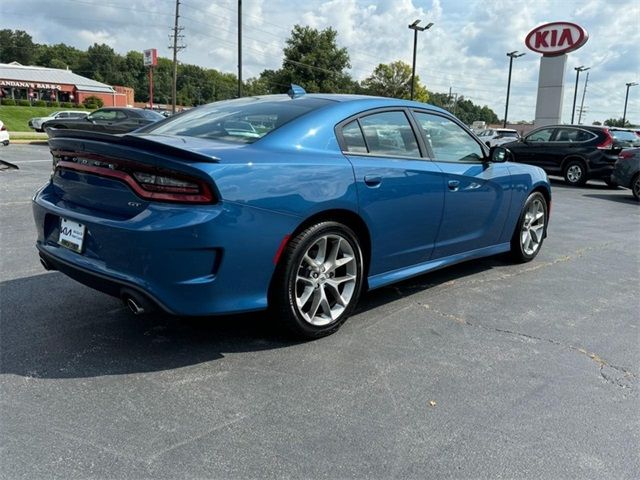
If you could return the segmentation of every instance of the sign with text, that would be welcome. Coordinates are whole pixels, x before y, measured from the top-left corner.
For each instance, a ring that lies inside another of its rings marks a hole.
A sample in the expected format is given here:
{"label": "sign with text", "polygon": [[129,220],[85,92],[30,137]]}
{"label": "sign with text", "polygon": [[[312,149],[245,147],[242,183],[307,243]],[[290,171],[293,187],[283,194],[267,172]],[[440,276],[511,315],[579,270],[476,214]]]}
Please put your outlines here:
{"label": "sign with text", "polygon": [[576,24],[568,22],[553,22],[547,24],[541,25],[533,29],[526,37],[525,43],[528,48],[545,56],[557,56],[577,49],[584,45],[588,39],[588,35],[585,29]]}
{"label": "sign with text", "polygon": [[143,62],[144,66],[148,66],[150,67],[157,66],[157,49],[146,49],[148,50],[144,50],[143,55],[144,53]]}

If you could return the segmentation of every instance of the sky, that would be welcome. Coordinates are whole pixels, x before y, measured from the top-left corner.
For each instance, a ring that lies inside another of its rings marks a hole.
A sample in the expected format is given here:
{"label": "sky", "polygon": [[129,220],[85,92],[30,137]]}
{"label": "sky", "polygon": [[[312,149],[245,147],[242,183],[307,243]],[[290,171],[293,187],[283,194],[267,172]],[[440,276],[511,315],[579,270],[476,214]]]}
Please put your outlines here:
{"label": "sky", "polygon": [[[632,0],[480,0],[307,0],[300,2],[289,0],[243,0],[243,78],[255,77],[266,68],[280,68],[285,41],[295,23],[319,28],[333,27],[338,33],[338,44],[348,49],[351,59],[351,75],[358,80],[366,78],[378,64],[401,60],[412,63],[413,33],[406,27],[416,19],[435,23],[431,29],[419,34],[416,71],[424,85],[431,91],[457,93],[481,105],[489,105],[502,119],[504,115],[508,69],[507,52],[516,50],[527,53],[514,61],[509,111],[509,121],[534,120],[540,55],[527,49],[524,42],[527,33],[538,25],[553,21],[567,21],[579,24],[587,30],[590,39],[582,48],[568,54],[562,122],[570,122],[574,91],[576,66],[590,66],[583,123],[622,117],[627,82],[640,82],[640,2]],[[160,56],[171,57],[169,36],[174,18],[175,0],[0,0],[0,28],[27,30],[38,43],[66,43],[84,50],[95,42],[108,44],[118,52],[156,48]],[[178,54],[180,61],[229,72],[237,72],[237,0],[181,0],[182,41],[187,47]],[[626,118],[640,125],[640,85],[630,89]],[[578,106],[581,99],[586,73],[580,75]]]}

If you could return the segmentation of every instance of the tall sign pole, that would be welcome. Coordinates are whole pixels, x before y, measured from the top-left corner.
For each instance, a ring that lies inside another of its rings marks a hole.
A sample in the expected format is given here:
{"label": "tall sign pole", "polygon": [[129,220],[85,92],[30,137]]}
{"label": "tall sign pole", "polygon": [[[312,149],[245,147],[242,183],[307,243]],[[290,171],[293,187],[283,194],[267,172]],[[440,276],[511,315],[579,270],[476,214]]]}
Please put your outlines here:
{"label": "tall sign pole", "polygon": [[143,52],[143,63],[145,67],[148,67],[149,83],[149,104],[151,109],[153,109],[153,70],[156,65],[157,67],[157,49],[148,49]]}

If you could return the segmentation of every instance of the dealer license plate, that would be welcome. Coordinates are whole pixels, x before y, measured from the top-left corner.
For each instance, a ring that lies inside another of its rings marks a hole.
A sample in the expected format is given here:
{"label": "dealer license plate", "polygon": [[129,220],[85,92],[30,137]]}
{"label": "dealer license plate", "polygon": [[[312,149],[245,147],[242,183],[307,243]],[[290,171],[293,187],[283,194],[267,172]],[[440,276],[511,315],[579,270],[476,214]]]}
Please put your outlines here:
{"label": "dealer license plate", "polygon": [[63,246],[79,253],[82,251],[84,236],[86,228],[85,225],[62,218],[61,217],[60,231],[58,243]]}

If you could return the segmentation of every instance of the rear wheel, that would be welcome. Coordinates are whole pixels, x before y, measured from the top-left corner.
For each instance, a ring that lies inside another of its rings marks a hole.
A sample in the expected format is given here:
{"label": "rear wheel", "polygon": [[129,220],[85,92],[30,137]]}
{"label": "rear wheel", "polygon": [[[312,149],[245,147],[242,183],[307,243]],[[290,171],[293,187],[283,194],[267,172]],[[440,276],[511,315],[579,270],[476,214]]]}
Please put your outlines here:
{"label": "rear wheel", "polygon": [[565,181],[570,185],[575,186],[581,186],[585,184],[587,179],[587,174],[585,165],[582,161],[578,160],[572,160],[567,163],[565,167],[564,174]]}
{"label": "rear wheel", "polygon": [[6,140],[2,142],[4,146],[8,146],[10,143],[10,141],[8,140]]}
{"label": "rear wheel", "polygon": [[632,180],[631,185],[631,187],[632,193],[635,199],[640,201],[640,173],[637,173]]}
{"label": "rear wheel", "polygon": [[544,196],[539,192],[534,192],[527,198],[511,241],[511,253],[513,258],[519,262],[527,262],[533,260],[537,255],[542,245],[546,231],[548,210],[547,202]]}
{"label": "rear wheel", "polygon": [[271,291],[271,298],[274,311],[281,323],[296,336],[311,339],[328,335],[336,331],[348,317],[357,303],[362,287],[364,269],[361,250],[357,237],[348,227],[336,222],[321,222],[306,229],[289,242],[282,257]]}
{"label": "rear wheel", "polygon": [[612,189],[617,189],[619,185],[618,184],[617,182],[610,178],[605,178],[604,180],[607,186]]}

